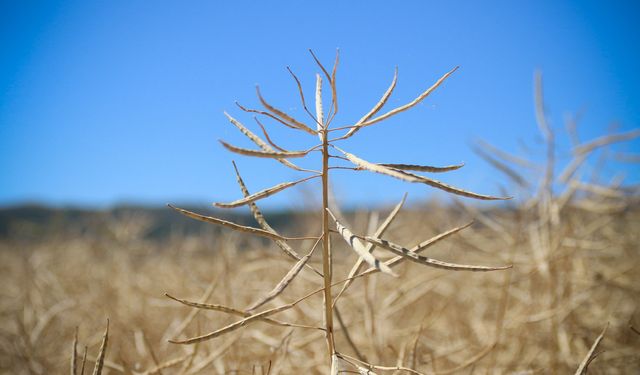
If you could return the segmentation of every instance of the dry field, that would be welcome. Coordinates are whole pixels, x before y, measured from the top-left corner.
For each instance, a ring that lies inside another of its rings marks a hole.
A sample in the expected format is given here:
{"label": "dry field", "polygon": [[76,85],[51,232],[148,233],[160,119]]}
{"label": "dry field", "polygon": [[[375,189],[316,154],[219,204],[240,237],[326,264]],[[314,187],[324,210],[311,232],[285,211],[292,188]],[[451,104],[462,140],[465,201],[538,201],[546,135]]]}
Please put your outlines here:
{"label": "dry field", "polygon": [[[632,374],[640,369],[640,336],[629,327],[640,327],[637,309],[640,298],[639,241],[640,210],[630,207],[610,213],[593,213],[579,209],[563,210],[553,236],[553,253],[541,255],[538,250],[541,242],[526,209],[479,212],[447,209],[434,204],[400,212],[391,229],[392,239],[412,243],[475,219],[475,224],[429,250],[430,255],[440,259],[488,264],[514,263],[511,270],[486,273],[449,272],[407,263],[395,268],[399,279],[380,274],[356,280],[337,304],[342,324],[337,324],[336,346],[344,353],[377,365],[411,367],[422,373],[573,373],[603,329],[609,324],[589,374]],[[293,263],[270,243],[252,238],[248,240],[228,232],[174,237],[161,243],[143,239],[145,219],[116,220],[106,229],[114,235],[96,240],[95,235],[48,238],[37,243],[4,242],[0,253],[2,296],[1,302],[0,365],[3,373],[22,374],[68,373],[75,327],[79,327],[79,352],[88,345],[87,361],[92,369],[107,318],[111,319],[105,373],[210,373],[255,374],[327,373],[326,348],[322,331],[311,328],[282,327],[260,321],[213,340],[195,345],[171,345],[167,340],[211,331],[240,319],[223,312],[190,309],[163,296],[165,292],[183,298],[244,309],[278,283]],[[272,319],[312,326],[322,326],[322,295],[317,295]],[[283,305],[318,287],[321,278],[305,268],[284,292],[265,307]],[[346,275],[357,257],[336,240],[335,275]],[[361,213],[349,217],[355,232],[365,233],[373,214]],[[321,266],[320,254],[315,254],[309,264]],[[302,254],[311,246],[312,240],[300,244]]]}
{"label": "dry field", "polygon": [[[264,139],[227,114],[229,121],[259,148],[247,149],[222,142],[226,149],[240,155],[273,159],[307,177],[250,194],[236,169],[242,199],[214,205],[221,208],[248,206],[257,223],[237,223],[173,207],[179,213],[211,224],[197,233],[173,232],[159,240],[148,237],[151,219],[143,214],[106,218],[93,230],[72,231],[65,227],[37,232],[27,225],[8,228],[27,235],[8,235],[0,244],[0,370],[13,374],[85,373],[102,374],[336,374],[340,373],[479,374],[631,374],[640,372],[640,252],[640,212],[637,187],[622,185],[622,180],[599,178],[597,165],[582,173],[596,152],[604,163],[610,145],[639,137],[640,131],[614,134],[583,143],[571,125],[568,133],[573,144],[564,165],[557,160],[556,135],[545,119],[540,76],[536,82],[536,112],[546,158],[538,164],[479,143],[476,152],[512,182],[508,190],[519,199],[482,195],[448,185],[424,174],[458,170],[462,164],[441,167],[407,164],[377,164],[345,151],[341,142],[361,130],[418,105],[457,69],[449,71],[413,101],[380,114],[395,86],[398,72],[379,102],[353,126],[330,127],[338,108],[336,89],[337,56],[331,73],[314,57],[329,84],[332,102],[326,109],[322,103],[323,75],[316,75],[315,115],[308,110],[299,80],[294,74],[302,105],[313,122],[311,127],[270,105],[257,91],[264,110],[240,108],[278,122],[304,134],[313,143],[302,151],[288,151],[275,144],[261,123]],[[499,203],[456,200],[403,207],[404,199],[396,206],[373,212],[344,213],[330,198],[329,171],[335,168],[370,172],[442,190],[452,195]],[[258,210],[259,200],[315,178],[323,187],[318,209],[284,218],[296,225],[277,225]],[[322,160],[321,170],[304,169],[292,162],[307,156]],[[637,162],[637,155],[626,155]]]}

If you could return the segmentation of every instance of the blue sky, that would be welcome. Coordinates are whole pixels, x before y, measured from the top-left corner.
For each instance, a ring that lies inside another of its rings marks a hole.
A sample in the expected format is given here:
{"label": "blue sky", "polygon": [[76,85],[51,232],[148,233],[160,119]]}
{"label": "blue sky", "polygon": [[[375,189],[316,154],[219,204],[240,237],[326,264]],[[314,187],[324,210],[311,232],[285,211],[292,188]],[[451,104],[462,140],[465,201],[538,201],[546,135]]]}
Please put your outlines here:
{"label": "blue sky", "polygon": [[[223,116],[224,109],[251,127],[252,117],[236,109],[234,101],[258,108],[254,85],[259,84],[266,99],[303,117],[295,86],[284,67],[290,66],[300,78],[310,99],[317,69],[306,49],[312,48],[327,65],[331,65],[336,48],[341,48],[341,62],[337,77],[341,109],[334,126],[348,125],[369,110],[388,86],[395,66],[399,66],[399,82],[389,106],[405,104],[454,66],[462,66],[437,92],[411,111],[364,130],[344,144],[344,148],[370,161],[433,164],[467,163],[463,169],[437,178],[483,193],[494,194],[509,183],[470,151],[472,142],[480,138],[513,153],[523,153],[523,143],[538,157],[542,150],[533,112],[533,71],[538,68],[544,73],[546,101],[550,120],[565,145],[564,120],[567,114],[583,113],[578,132],[584,141],[605,133],[613,126],[626,131],[640,126],[640,31],[637,25],[639,2],[551,1],[516,2],[346,1],[301,2],[297,1],[262,2],[84,1],[0,2],[0,207],[33,201],[47,204],[103,207],[123,202],[150,204],[185,202],[202,204],[239,198],[230,160],[236,160],[251,190],[255,191],[299,176],[272,160],[255,160],[227,153],[216,140],[223,139],[246,148],[251,145]],[[427,199],[433,191],[423,186],[410,186],[378,175],[336,173],[333,182],[341,201],[359,205],[398,200],[405,190],[415,199]],[[301,149],[314,143],[308,136],[268,123],[274,138],[293,149]],[[269,200],[266,206],[304,207],[314,184]],[[630,164],[611,164],[604,173],[625,173],[629,183],[640,183],[640,172]],[[638,140],[617,147],[618,152],[640,152]]]}

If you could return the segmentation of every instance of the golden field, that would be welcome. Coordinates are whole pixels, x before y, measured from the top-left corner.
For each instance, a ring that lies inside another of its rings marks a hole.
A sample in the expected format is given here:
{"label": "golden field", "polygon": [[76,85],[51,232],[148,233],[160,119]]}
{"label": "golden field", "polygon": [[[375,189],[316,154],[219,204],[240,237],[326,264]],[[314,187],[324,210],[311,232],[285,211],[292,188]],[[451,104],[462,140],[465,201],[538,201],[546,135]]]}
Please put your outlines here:
{"label": "golden field", "polygon": [[[485,273],[451,272],[404,263],[395,268],[399,278],[378,274],[356,280],[336,304],[343,324],[336,324],[336,347],[343,353],[384,367],[406,366],[425,374],[440,373],[480,374],[485,373],[573,373],[603,329],[608,326],[596,358],[589,367],[590,374],[632,374],[640,368],[640,336],[632,328],[639,329],[640,274],[638,253],[640,213],[632,204],[618,205],[629,198],[611,196],[597,199],[617,202],[597,207],[587,198],[560,208],[553,223],[546,223],[536,203],[487,211],[431,203],[402,210],[391,226],[389,239],[408,245],[475,219],[474,224],[429,249],[428,255],[438,259],[485,265],[513,264],[513,269]],[[110,328],[104,373],[267,374],[326,373],[328,369],[323,333],[320,329],[283,327],[259,321],[215,339],[195,345],[171,345],[167,339],[188,337],[220,328],[240,318],[222,312],[191,309],[165,297],[165,291],[177,297],[244,309],[278,283],[294,262],[270,242],[206,226],[198,233],[171,235],[161,240],[144,238],[151,222],[148,216],[134,213],[117,217],[104,217],[95,224],[102,232],[80,231],[28,240],[17,238],[3,241],[0,254],[2,293],[0,343],[0,367],[3,373],[22,374],[68,373],[74,332],[78,326],[79,354],[88,346],[87,368],[91,370],[108,317]],[[322,295],[318,294],[290,309],[272,317],[280,321],[322,327]],[[321,286],[322,278],[305,268],[284,292],[261,309],[283,305]],[[334,282],[345,277],[357,258],[336,235],[334,242]],[[355,233],[366,233],[389,212],[388,208],[377,215],[364,212],[345,215]],[[306,213],[295,220],[299,225],[282,229],[298,235],[312,235],[314,216]],[[304,241],[295,245],[305,255],[314,241]],[[320,267],[320,252],[313,255],[310,265]],[[383,251],[375,250],[383,260],[389,258]]]}

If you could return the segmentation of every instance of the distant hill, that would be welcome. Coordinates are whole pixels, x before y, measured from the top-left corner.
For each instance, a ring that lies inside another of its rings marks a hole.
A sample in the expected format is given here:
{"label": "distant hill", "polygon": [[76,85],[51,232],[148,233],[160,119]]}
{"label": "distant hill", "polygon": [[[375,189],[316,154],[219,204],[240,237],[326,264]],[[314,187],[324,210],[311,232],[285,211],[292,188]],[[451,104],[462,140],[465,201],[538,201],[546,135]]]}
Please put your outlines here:
{"label": "distant hill", "polygon": [[[0,241],[16,241],[39,242],[47,241],[53,238],[64,239],[87,237],[97,240],[116,237],[121,240],[134,239],[142,239],[154,241],[162,241],[174,236],[196,235],[205,231],[216,233],[223,229],[219,226],[213,225],[188,218],[166,206],[152,207],[148,206],[122,205],[107,209],[57,208],[40,205],[21,205],[12,207],[0,208]],[[450,205],[434,200],[403,208],[402,220],[429,221],[444,216],[449,220],[468,220],[473,217],[456,205]],[[271,210],[264,213],[270,224],[279,231],[285,231],[312,222],[311,215],[318,215],[318,212],[287,211],[277,211]],[[226,219],[245,225],[258,226],[248,209],[241,211],[220,210],[210,207],[180,206],[183,208],[204,214]],[[486,208],[476,207],[483,212],[496,214],[511,209],[505,204],[494,204]],[[350,222],[354,217],[355,211],[344,212]],[[476,228],[484,224],[475,222]]]}
{"label": "distant hill", "polygon": [[[182,235],[198,233],[205,229],[212,230],[214,226],[188,218],[167,207],[119,206],[110,209],[102,210],[71,208],[55,208],[38,205],[24,205],[6,208],[0,208],[0,240],[44,241],[55,236],[59,237],[90,236],[97,238],[104,236],[136,236],[151,240],[162,240],[172,235]],[[183,207],[190,210],[223,218],[247,225],[256,225],[251,214],[240,214],[197,207]],[[283,228],[287,226],[293,214],[292,212],[269,212],[269,223],[276,228]]]}

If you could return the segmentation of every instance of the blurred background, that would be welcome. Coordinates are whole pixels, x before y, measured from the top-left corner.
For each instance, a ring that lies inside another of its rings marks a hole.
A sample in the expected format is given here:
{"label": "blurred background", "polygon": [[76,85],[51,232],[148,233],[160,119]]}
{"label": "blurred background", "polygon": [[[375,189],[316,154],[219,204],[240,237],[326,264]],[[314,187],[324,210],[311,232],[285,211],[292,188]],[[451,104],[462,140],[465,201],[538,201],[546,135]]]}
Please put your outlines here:
{"label": "blurred background", "polygon": [[[505,202],[478,202],[373,173],[336,170],[332,172],[332,206],[341,221],[356,234],[370,234],[388,224],[384,239],[409,247],[431,238],[427,256],[443,261],[488,266],[514,265],[508,270],[474,273],[446,271],[405,262],[394,268],[400,278],[377,275],[356,279],[335,303],[336,345],[351,372],[371,373],[354,363],[411,367],[420,374],[573,374],[583,362],[591,374],[633,374],[640,368],[640,230],[640,74],[639,1],[436,2],[432,1],[215,2],[211,1],[0,1],[0,374],[45,374],[69,372],[70,362],[88,348],[87,369],[97,363],[107,317],[111,320],[103,374],[254,374],[329,373],[319,294],[276,316],[307,328],[254,324],[198,345],[172,345],[168,339],[184,339],[219,329],[243,317],[298,264],[300,273],[257,311],[289,303],[321,285],[322,258],[310,240],[288,242],[291,247],[187,218],[166,207],[166,202],[252,226],[266,226],[246,209],[214,210],[211,204],[241,198],[231,162],[235,160],[251,193],[302,176],[274,161],[230,154],[217,142],[220,138],[240,147],[255,148],[223,115],[224,110],[261,135],[251,116],[234,105],[261,108],[255,92],[256,84],[269,103],[307,121],[288,67],[299,77],[309,106],[313,109],[315,74],[320,72],[309,49],[330,69],[339,48],[340,60],[336,79],[340,109],[332,127],[351,126],[376,104],[399,68],[398,85],[383,111],[408,103],[454,67],[461,67],[417,107],[362,130],[339,146],[367,161],[445,166],[465,162],[464,168],[434,177],[447,183],[479,193],[515,197]],[[286,236],[317,236],[320,227],[319,184],[314,180],[257,202],[274,229]],[[276,144],[301,151],[317,144],[317,137],[294,131],[268,119],[263,121]],[[332,241],[334,281],[349,274],[359,258],[338,235]],[[163,293],[237,310],[197,311],[166,298]],[[280,250],[310,254],[304,267]],[[387,262],[393,254],[376,248],[374,255]],[[318,169],[320,157],[300,164]],[[408,202],[391,210],[408,191]]]}

